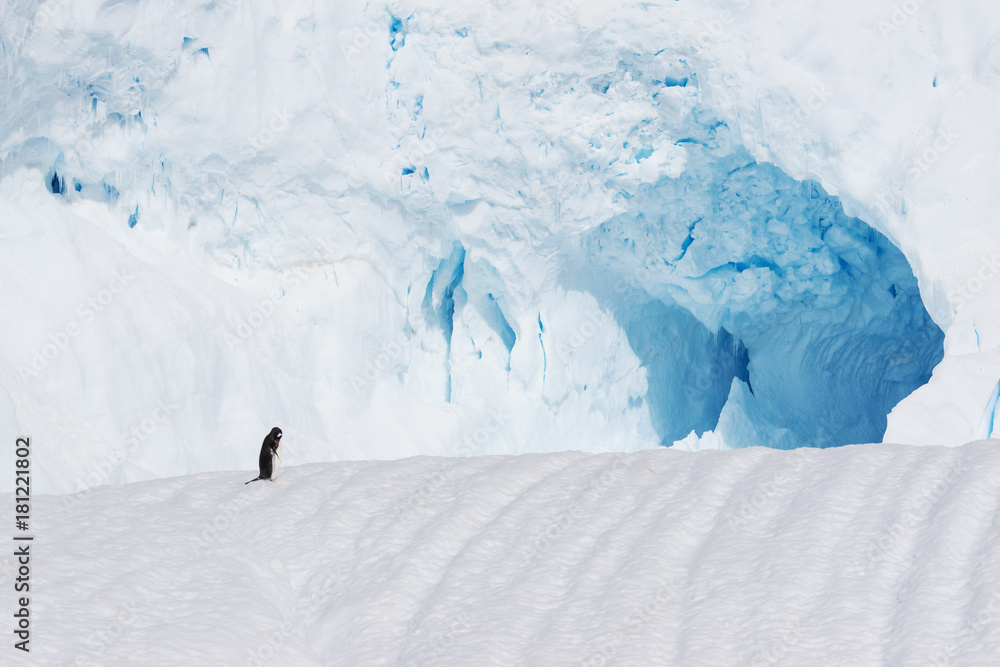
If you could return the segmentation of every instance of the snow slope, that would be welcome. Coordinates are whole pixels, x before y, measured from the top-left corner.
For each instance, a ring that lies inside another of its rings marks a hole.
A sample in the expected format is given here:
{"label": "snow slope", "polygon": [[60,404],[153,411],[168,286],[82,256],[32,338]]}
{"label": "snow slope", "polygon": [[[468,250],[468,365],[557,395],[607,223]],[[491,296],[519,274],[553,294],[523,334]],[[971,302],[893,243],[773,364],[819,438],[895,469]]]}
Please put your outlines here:
{"label": "snow slope", "polygon": [[[803,665],[990,665],[1000,653],[1000,448],[993,440],[954,448],[878,445],[786,452],[766,449],[689,453],[664,448],[628,454],[556,454],[311,464],[283,468],[276,483],[242,484],[252,472],[217,472],[100,488],[74,495],[35,498],[32,664],[57,665]],[[9,581],[13,564],[5,555],[2,576]]]}

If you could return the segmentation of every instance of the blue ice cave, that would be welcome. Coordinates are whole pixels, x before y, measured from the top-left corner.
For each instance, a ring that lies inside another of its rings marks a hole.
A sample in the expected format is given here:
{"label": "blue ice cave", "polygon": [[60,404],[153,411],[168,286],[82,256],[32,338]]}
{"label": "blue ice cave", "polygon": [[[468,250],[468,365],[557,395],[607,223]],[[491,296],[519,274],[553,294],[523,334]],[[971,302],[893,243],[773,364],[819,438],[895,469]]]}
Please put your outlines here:
{"label": "blue ice cave", "polygon": [[898,402],[927,381],[943,354],[943,335],[924,308],[913,273],[900,249],[863,221],[846,215],[838,199],[814,182],[795,180],[771,164],[759,164],[727,134],[726,125],[705,114],[691,116],[684,141],[688,157],[683,174],[621,192],[627,211],[603,223],[588,236],[584,263],[566,270],[569,281],[594,293],[615,316],[646,369],[648,383],[647,402],[662,444],[668,445],[692,432],[716,431],[729,446],[825,447],[882,441],[888,414]]}

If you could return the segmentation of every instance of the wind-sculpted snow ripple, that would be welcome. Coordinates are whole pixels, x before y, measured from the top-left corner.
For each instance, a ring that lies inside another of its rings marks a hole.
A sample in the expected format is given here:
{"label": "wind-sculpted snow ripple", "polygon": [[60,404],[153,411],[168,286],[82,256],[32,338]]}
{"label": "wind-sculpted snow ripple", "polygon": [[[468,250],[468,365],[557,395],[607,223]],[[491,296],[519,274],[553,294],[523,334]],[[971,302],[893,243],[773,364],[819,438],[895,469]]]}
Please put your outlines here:
{"label": "wind-sculpted snow ripple", "polygon": [[315,464],[284,468],[276,483],[244,487],[245,472],[211,473],[94,489],[73,504],[51,495],[36,500],[38,539],[44,541],[32,587],[37,633],[32,644],[34,664],[75,664],[310,665],[987,665],[1000,651],[1000,448],[989,440],[956,448],[924,448],[890,445],[781,451],[753,448],[735,451],[688,453],[665,449],[626,454],[568,453],[450,459],[419,457],[399,461]]}

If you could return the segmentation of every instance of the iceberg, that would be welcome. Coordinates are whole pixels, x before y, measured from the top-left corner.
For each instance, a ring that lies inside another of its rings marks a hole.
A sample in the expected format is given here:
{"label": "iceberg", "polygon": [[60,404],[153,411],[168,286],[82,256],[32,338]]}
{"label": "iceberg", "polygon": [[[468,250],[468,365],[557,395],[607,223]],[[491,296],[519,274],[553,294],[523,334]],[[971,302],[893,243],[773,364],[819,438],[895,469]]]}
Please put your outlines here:
{"label": "iceberg", "polygon": [[818,1],[765,9],[744,0],[605,8],[571,2],[537,6],[506,0],[476,8],[435,2],[347,2],[330,11],[303,1],[269,4],[179,0],[170,16],[154,3],[72,6],[16,0],[0,8],[4,119],[0,129],[0,316],[15,325],[0,331],[0,414],[4,429],[51,441],[38,455],[38,488],[54,492],[241,466],[274,423],[286,430],[288,464],[430,455],[635,451],[659,446],[788,448],[882,442],[955,445],[992,435],[1000,368],[996,244],[995,132],[1000,27],[986,2],[969,9],[978,19],[962,22],[928,2],[906,12],[883,0],[832,16]]}

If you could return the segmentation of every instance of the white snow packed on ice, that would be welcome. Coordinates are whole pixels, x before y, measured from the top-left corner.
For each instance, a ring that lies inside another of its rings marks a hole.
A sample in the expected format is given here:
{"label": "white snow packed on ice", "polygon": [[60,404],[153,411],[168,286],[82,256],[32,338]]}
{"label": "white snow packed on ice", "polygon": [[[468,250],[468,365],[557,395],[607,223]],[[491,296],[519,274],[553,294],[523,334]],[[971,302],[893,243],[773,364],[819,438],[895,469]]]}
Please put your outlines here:
{"label": "white snow packed on ice", "polygon": [[[996,520],[1000,506],[1000,447],[981,442],[957,448],[880,445],[786,451],[762,448],[692,453],[663,448],[634,453],[563,453],[308,464],[284,469],[276,482],[244,486],[245,472],[215,472],[94,489],[78,494],[36,499],[32,660],[45,665],[634,665],[991,665],[1000,651],[1000,553]],[[5,554],[0,569],[6,590],[14,565]]]}

